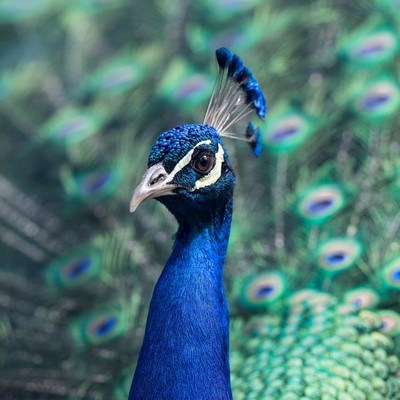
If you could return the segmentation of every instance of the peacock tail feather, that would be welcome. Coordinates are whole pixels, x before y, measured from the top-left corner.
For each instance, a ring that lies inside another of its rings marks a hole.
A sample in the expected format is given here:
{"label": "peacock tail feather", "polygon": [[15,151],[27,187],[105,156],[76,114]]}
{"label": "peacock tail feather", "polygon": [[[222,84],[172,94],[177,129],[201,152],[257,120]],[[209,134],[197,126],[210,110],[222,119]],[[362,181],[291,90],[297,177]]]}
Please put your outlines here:
{"label": "peacock tail feather", "polygon": [[142,340],[152,290],[170,251],[175,222],[165,209],[151,201],[132,217],[128,213],[132,183],[139,181],[146,165],[148,149],[160,132],[183,123],[201,122],[216,79],[213,50],[225,46],[244,58],[269,98],[265,123],[254,117],[252,125],[229,127],[229,132],[248,140],[258,158],[253,157],[246,144],[225,141],[238,179],[225,277],[231,320],[231,379],[234,399],[363,400],[400,399],[400,109],[399,62],[400,6],[395,0],[339,1],[181,0],[135,2],[126,0],[20,1],[0,0],[0,303],[0,398],[5,399],[126,399]]}

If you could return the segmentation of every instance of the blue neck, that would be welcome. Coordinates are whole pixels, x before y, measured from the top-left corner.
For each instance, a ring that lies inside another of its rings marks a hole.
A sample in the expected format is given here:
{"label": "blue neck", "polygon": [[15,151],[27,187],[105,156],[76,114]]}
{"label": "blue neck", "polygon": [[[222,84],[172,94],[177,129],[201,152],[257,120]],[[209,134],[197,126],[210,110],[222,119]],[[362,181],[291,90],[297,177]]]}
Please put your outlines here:
{"label": "blue neck", "polygon": [[203,224],[197,225],[187,221],[181,221],[173,251],[156,285],[151,302],[144,339],[130,393],[129,400],[187,400],[212,399],[227,400],[232,399],[230,384],[229,355],[229,319],[223,284],[223,270],[230,228],[232,209],[231,199],[222,210],[220,209]]}

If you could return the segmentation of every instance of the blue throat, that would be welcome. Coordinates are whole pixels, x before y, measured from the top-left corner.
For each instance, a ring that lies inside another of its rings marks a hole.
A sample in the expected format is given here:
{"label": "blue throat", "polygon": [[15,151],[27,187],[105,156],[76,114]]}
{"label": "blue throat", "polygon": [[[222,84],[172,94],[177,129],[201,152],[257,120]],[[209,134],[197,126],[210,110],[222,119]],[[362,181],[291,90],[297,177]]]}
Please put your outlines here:
{"label": "blue throat", "polygon": [[223,269],[230,229],[232,210],[232,198],[225,205],[200,219],[193,217],[192,221],[178,218],[179,228],[173,250],[155,287],[149,311],[144,339],[137,366],[130,391],[129,400],[167,400],[232,399],[230,383],[229,354],[229,319],[223,283]]}

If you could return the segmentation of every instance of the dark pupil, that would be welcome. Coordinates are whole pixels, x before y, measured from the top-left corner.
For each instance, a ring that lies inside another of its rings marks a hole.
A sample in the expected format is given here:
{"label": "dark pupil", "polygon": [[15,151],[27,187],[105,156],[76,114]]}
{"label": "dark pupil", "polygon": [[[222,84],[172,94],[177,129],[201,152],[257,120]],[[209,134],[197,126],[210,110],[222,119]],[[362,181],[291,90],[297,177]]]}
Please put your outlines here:
{"label": "dark pupil", "polygon": [[213,168],[214,164],[214,160],[213,155],[209,154],[202,154],[196,161],[194,165],[195,169],[196,169],[200,172],[205,173],[207,173]]}
{"label": "dark pupil", "polygon": [[200,168],[207,169],[207,168],[209,164],[209,157],[206,155],[204,155],[200,158],[199,163]]}

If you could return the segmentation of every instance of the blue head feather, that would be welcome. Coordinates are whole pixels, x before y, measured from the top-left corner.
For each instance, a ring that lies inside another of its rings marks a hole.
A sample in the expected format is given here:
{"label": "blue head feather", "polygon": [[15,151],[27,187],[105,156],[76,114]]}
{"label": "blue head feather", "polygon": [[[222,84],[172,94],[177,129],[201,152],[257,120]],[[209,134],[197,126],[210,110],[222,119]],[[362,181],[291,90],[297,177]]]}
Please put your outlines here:
{"label": "blue head feather", "polygon": [[256,79],[253,74],[249,69],[245,68],[241,85],[247,96],[247,103],[252,104],[257,113],[260,118],[264,118],[266,114],[266,100],[264,95]]}
{"label": "blue head feather", "polygon": [[259,128],[254,128],[254,125],[250,122],[247,127],[245,135],[248,140],[248,142],[254,153],[256,157],[259,157],[261,153],[262,148],[262,144],[260,130]]}
{"label": "blue head feather", "polygon": [[178,161],[182,159],[197,143],[209,140],[211,144],[204,144],[199,149],[216,154],[220,145],[224,152],[224,159],[221,177],[211,186],[194,191],[186,190],[194,188],[195,182],[204,177],[188,165],[175,176],[173,183],[184,187],[175,191],[176,196],[159,197],[157,200],[164,204],[174,215],[180,223],[188,219],[200,221],[207,221],[214,216],[214,212],[218,212],[220,206],[225,207],[225,202],[232,196],[235,179],[227,152],[218,133],[214,127],[200,124],[187,124],[172,129],[162,134],[152,148],[148,160],[149,167],[161,162],[168,174],[172,171]]}
{"label": "blue head feather", "polygon": [[221,69],[224,69],[229,66],[232,60],[232,55],[230,51],[225,48],[221,48],[217,50],[216,51],[216,56],[218,64]]}
{"label": "blue head feather", "polygon": [[222,144],[219,134],[214,127],[198,124],[188,124],[184,125],[181,125],[161,134],[151,149],[148,160],[148,167],[162,161],[164,166],[168,172],[171,172],[178,161],[199,142],[206,140],[210,140],[215,144],[219,143]]}
{"label": "blue head feather", "polygon": [[225,48],[221,48],[216,51],[216,55],[219,66],[222,70],[228,68],[227,76],[239,84],[246,94],[246,104],[252,104],[260,118],[264,118],[266,113],[266,102],[265,97],[261,89],[259,84],[254,75],[248,68],[244,66],[243,62],[240,57],[235,54],[233,55]]}
{"label": "blue head feather", "polygon": [[245,68],[241,59],[235,54],[234,54],[230,63],[228,67],[228,77],[233,78],[236,82],[240,83],[240,78],[243,74]]}

